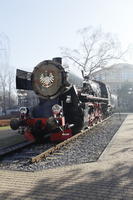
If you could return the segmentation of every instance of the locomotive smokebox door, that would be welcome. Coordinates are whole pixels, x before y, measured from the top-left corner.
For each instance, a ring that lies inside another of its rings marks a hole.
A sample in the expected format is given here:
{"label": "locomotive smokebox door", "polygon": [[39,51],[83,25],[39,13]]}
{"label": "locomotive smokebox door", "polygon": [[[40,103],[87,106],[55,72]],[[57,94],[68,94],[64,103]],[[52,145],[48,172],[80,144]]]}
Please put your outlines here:
{"label": "locomotive smokebox door", "polygon": [[53,62],[55,61],[51,61],[47,60],[49,61],[44,61],[38,64],[35,68],[33,72],[32,81],[33,90],[37,93],[35,94],[37,94],[45,99],[53,99],[55,98],[62,93],[64,86],[66,82],[66,75],[63,68],[60,64]]}

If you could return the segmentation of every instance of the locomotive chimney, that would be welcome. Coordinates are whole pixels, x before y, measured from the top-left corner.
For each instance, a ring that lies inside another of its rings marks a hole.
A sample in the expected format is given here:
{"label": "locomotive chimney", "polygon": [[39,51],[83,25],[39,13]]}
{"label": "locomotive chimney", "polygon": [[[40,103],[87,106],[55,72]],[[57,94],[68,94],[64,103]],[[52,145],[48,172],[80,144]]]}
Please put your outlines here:
{"label": "locomotive chimney", "polygon": [[60,57],[57,57],[53,58],[53,61],[60,64],[61,66],[62,64],[62,58]]}

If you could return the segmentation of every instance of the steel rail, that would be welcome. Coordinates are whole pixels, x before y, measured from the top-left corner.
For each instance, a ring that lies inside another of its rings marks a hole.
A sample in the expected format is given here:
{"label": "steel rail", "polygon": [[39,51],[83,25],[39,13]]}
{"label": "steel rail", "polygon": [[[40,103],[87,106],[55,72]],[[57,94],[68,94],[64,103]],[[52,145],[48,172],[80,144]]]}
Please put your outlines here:
{"label": "steel rail", "polygon": [[2,148],[0,148],[0,157],[4,156],[5,155],[13,152],[20,149],[25,147],[31,144],[33,144],[33,142],[29,141],[25,141],[15,144]]}

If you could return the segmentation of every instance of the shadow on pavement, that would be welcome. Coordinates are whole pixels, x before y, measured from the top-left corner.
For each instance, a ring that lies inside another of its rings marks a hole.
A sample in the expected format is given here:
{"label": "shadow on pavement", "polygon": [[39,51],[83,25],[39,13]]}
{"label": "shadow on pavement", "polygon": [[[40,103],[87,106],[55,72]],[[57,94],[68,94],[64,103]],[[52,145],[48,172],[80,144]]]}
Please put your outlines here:
{"label": "shadow on pavement", "polygon": [[[37,182],[36,180],[36,186],[34,187],[24,195],[20,196],[19,186],[16,185],[16,190],[18,190],[18,196],[14,198],[12,191],[7,191],[0,195],[0,197],[5,197],[2,199],[24,199],[28,200],[30,199],[34,200],[38,199],[49,200],[53,199],[60,200],[76,200],[80,199],[93,200],[129,200],[133,199],[133,167],[128,165],[125,163],[119,163],[106,170],[100,168],[100,163],[99,168],[93,169],[89,169],[89,165],[86,165],[87,169],[85,167],[79,166],[75,169],[71,170],[57,171],[55,173],[50,170],[41,172],[43,177]],[[50,175],[51,171],[53,176]]]}

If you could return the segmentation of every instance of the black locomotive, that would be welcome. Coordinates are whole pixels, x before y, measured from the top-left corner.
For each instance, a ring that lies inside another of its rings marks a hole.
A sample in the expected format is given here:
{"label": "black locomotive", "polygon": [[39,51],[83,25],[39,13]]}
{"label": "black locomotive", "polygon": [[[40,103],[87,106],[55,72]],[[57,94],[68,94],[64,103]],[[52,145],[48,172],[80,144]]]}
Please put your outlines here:
{"label": "black locomotive", "polygon": [[55,58],[52,60],[47,60],[40,63],[35,67],[32,73],[24,71],[17,69],[16,80],[16,88],[26,90],[33,90],[39,98],[39,103],[37,106],[33,107],[31,111],[25,107],[20,108],[20,119],[12,119],[10,124],[12,129],[19,129],[24,135],[28,140],[44,141],[48,138],[52,141],[59,141],[64,140],[79,132],[80,130],[92,125],[103,118],[108,112],[109,93],[107,88],[105,84],[101,82],[97,81],[88,80],[88,77],[80,78],[70,73],[68,74],[64,69],[62,65],[62,58]]}

